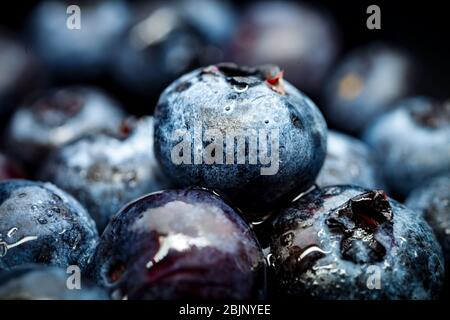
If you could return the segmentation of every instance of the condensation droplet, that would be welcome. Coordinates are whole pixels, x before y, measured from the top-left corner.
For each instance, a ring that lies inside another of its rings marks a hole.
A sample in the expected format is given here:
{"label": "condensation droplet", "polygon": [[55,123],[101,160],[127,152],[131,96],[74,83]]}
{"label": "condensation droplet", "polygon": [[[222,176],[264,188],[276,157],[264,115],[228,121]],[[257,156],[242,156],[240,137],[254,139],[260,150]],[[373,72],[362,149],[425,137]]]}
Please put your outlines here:
{"label": "condensation droplet", "polygon": [[233,86],[233,88],[236,92],[241,93],[242,93],[248,90],[249,86],[246,84],[237,84]]}
{"label": "condensation droplet", "polygon": [[7,234],[7,237],[12,237],[18,230],[18,228],[16,227],[14,227],[10,229]]}
{"label": "condensation droplet", "polygon": [[46,218],[40,217],[39,219],[38,217],[38,222],[41,224],[46,224],[48,222]]}

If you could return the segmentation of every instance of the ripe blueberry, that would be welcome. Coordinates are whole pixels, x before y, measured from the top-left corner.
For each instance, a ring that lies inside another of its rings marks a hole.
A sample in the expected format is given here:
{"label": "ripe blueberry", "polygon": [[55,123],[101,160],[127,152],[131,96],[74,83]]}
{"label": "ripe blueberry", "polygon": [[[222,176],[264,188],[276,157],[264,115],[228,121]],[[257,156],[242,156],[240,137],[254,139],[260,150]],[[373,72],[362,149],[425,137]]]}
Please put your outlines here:
{"label": "ripe blueberry", "polygon": [[334,131],[328,131],[327,155],[323,166],[316,180],[316,184],[322,187],[336,185],[346,185],[346,184],[359,186],[370,189],[379,188],[385,188],[382,179],[382,174],[380,169],[374,160],[372,152],[365,143],[359,140],[344,134]]}
{"label": "ripe blueberry", "polygon": [[82,206],[69,195],[49,183],[42,183],[23,180],[8,180],[0,183],[0,269],[8,269],[25,264],[34,263],[66,267],[70,265],[78,265],[82,271],[86,265],[98,242],[98,236],[94,222]]}
{"label": "ripe blueberry", "polygon": [[421,217],[396,201],[388,198],[384,192],[379,190],[371,191],[357,187],[343,186],[336,186],[314,190],[299,199],[279,215],[273,224],[271,247],[271,258],[279,293],[283,295],[319,299],[434,299],[438,297],[443,283],[444,269],[444,262],[441,249],[430,227]]}
{"label": "ripe blueberry", "polygon": [[23,106],[16,110],[10,124],[7,143],[12,152],[28,163],[35,164],[43,160],[51,151],[76,138],[90,131],[111,128],[116,128],[122,120],[124,114],[118,105],[103,93],[93,88],[81,87],[69,87],[51,91],[28,105]]}
{"label": "ripe blueberry", "polygon": [[196,70],[182,77],[169,86],[161,96],[155,112],[155,153],[168,177],[175,183],[185,186],[199,185],[223,191],[239,207],[250,215],[268,210],[284,198],[291,197],[312,185],[324,161],[326,150],[326,124],[320,112],[310,99],[282,79],[282,71],[272,65],[258,68],[239,67],[233,64],[219,64]]}
{"label": "ripe blueberry", "polygon": [[390,189],[402,196],[406,196],[408,192],[417,187],[431,177],[450,171],[450,103],[440,103],[429,98],[419,97],[405,100],[399,103],[397,108],[382,116],[371,125],[365,134],[365,140],[372,147],[384,173],[385,179]]}
{"label": "ripe blueberry", "polygon": [[426,219],[434,231],[443,249],[446,260],[446,268],[450,270],[450,174],[439,176],[432,179],[423,185],[412,191],[405,202],[405,204]]}
{"label": "ripe blueberry", "polygon": [[163,189],[168,186],[161,175],[160,169],[153,153],[153,119],[149,117],[140,120],[128,119],[115,131],[95,133],[83,137],[58,149],[46,162],[42,171],[42,179],[50,181],[71,194],[85,206],[93,217],[100,231],[104,229],[110,218],[114,214],[123,206],[129,202],[147,193]]}
{"label": "ripe blueberry", "polygon": [[265,260],[258,242],[246,223],[240,218],[236,212],[212,192],[201,189],[189,189],[187,190],[171,190],[147,195],[128,205],[112,219],[102,236],[91,266],[93,278],[112,292],[114,298],[143,299],[238,299],[263,298],[265,291]]}

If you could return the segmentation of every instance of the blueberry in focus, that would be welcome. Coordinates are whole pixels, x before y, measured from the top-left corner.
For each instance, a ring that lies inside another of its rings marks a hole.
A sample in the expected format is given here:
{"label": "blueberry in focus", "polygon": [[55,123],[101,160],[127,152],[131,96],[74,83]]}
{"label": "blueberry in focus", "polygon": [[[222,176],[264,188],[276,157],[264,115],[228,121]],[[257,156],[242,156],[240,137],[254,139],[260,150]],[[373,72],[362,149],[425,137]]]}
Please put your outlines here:
{"label": "blueberry in focus", "polygon": [[21,167],[10,159],[1,153],[0,154],[0,181],[3,180],[18,178],[24,178],[25,175]]}
{"label": "blueberry in focus", "polygon": [[83,271],[98,242],[98,235],[94,222],[83,207],[69,195],[49,183],[34,182],[23,180],[9,180],[0,182],[0,270],[13,268],[21,265],[33,263],[58,266],[65,268],[71,265],[76,265]]}
{"label": "blueberry in focus", "polygon": [[377,119],[368,129],[363,139],[372,147],[384,173],[385,180],[390,188],[401,196],[405,196],[412,190],[430,178],[450,171],[450,103],[441,103],[430,98],[418,97],[404,100],[398,103],[395,109]]}
{"label": "blueberry in focus", "polygon": [[355,49],[339,64],[325,87],[324,102],[321,106],[326,119],[330,127],[354,134],[359,134],[378,116],[391,109],[395,102],[411,93],[415,86],[416,69],[413,64],[412,58],[405,53],[398,49],[382,43],[375,43]]}
{"label": "blueberry in focus", "polygon": [[350,136],[331,130],[328,131],[327,151],[327,155],[323,166],[316,180],[316,184],[322,187],[336,185],[354,185],[370,189],[384,188],[384,184],[382,180],[382,172],[375,161],[371,150],[366,144],[359,140]]}
{"label": "blueberry in focus", "polygon": [[62,147],[49,157],[41,171],[41,179],[52,182],[62,189],[70,193],[86,207],[96,222],[100,232],[104,229],[111,216],[120,210],[127,203],[147,193],[163,189],[169,186],[163,176],[153,153],[153,118],[147,117],[139,120],[131,118],[126,121],[115,131],[111,131],[92,133]]}
{"label": "blueberry in focus", "polygon": [[53,90],[26,104],[17,109],[12,118],[9,126],[7,143],[10,151],[20,159],[32,165],[41,162],[53,150],[77,138],[86,133],[101,129],[116,128],[121,122],[123,118],[123,112],[118,104],[102,92],[96,89],[87,87],[67,87]]}
{"label": "blueberry in focus", "polygon": [[301,90],[310,93],[317,93],[323,83],[325,77],[338,54],[340,45],[340,37],[337,26],[328,12],[316,8],[309,4],[283,1],[265,1],[252,4],[245,10],[232,40],[230,51],[230,58],[238,64],[247,65],[256,65],[272,63],[278,65],[286,71],[286,79]]}
{"label": "blueberry in focus", "polygon": [[125,31],[130,22],[130,12],[126,2],[118,0],[106,1],[102,0],[88,1],[77,1],[76,5],[80,8],[80,25],[78,30],[75,22],[76,14],[70,1],[60,1],[48,0],[40,3],[31,15],[27,31],[32,48],[40,59],[57,78],[74,79],[97,76],[106,72],[113,58],[113,48],[120,39],[121,34]]}
{"label": "blueberry in focus", "polygon": [[155,111],[155,154],[166,174],[174,183],[182,186],[199,185],[219,190],[229,197],[234,204],[249,215],[260,214],[270,209],[285,198],[293,197],[313,184],[325,158],[326,148],[326,124],[320,112],[312,101],[287,82],[283,81],[281,70],[274,66],[265,66],[256,68],[244,67],[224,63],[199,69],[185,75],[170,85],[162,94]]}
{"label": "blueberry in focus", "polygon": [[27,265],[4,271],[0,271],[0,299],[3,300],[107,300],[108,296],[105,291],[88,282],[86,279],[82,278],[80,289],[69,289],[67,285],[69,274],[63,269],[39,265]]}
{"label": "blueberry in focus", "polygon": [[0,118],[0,124],[3,124],[4,117],[28,94],[33,92],[38,87],[37,83],[41,81],[43,77],[39,75],[39,67],[32,55],[30,55],[22,45],[0,30]]}
{"label": "blueberry in focus", "polygon": [[279,295],[317,299],[437,299],[443,284],[444,270],[444,262],[441,249],[430,227],[418,214],[390,198],[382,191],[349,186],[336,186],[315,190],[299,199],[280,214],[273,224],[270,259],[273,266]]}
{"label": "blueberry in focus", "polygon": [[436,177],[411,192],[405,202],[406,205],[425,218],[434,231],[443,249],[446,260],[447,273],[450,268],[450,174],[445,175]]}
{"label": "blueberry in focus", "polygon": [[185,190],[172,190],[150,194],[131,203],[113,217],[102,236],[91,265],[91,273],[99,284],[109,289],[115,299],[183,299],[259,299],[265,296],[265,260],[260,247],[250,228],[233,209],[212,192],[202,189],[187,189]]}

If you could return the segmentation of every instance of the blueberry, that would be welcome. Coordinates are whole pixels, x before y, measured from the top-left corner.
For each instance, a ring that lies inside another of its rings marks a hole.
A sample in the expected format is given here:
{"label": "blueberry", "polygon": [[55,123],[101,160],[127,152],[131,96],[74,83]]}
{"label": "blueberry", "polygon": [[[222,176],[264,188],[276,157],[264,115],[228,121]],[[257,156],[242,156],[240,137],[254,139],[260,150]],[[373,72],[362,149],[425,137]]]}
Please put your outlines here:
{"label": "blueberry", "polygon": [[430,98],[419,97],[407,99],[399,103],[397,108],[382,116],[371,125],[365,134],[365,140],[372,146],[384,172],[385,179],[391,189],[401,196],[406,196],[408,192],[422,184],[426,180],[434,176],[450,171],[450,103],[439,103]]}
{"label": "blueberry", "polygon": [[0,299],[5,300],[107,300],[108,296],[105,291],[91,284],[82,277],[80,279],[81,289],[69,289],[67,285],[69,274],[62,269],[55,267],[50,267],[39,265],[28,265],[15,268],[11,270],[0,272]]}
{"label": "blueberry", "polygon": [[231,59],[239,64],[250,65],[274,63],[286,70],[286,78],[297,87],[309,93],[317,93],[323,83],[324,78],[336,58],[339,51],[340,43],[338,28],[329,14],[314,7],[309,4],[283,1],[266,1],[253,4],[244,11],[241,23],[237,26],[230,50]]}
{"label": "blueberry", "polygon": [[34,263],[64,267],[77,264],[82,271],[85,267],[98,242],[98,235],[93,221],[83,207],[69,195],[49,183],[42,183],[23,180],[8,180],[0,183],[0,269],[8,269],[25,264]]}
{"label": "blueberry", "polygon": [[327,155],[323,166],[317,178],[316,183],[320,186],[327,186],[349,184],[364,187],[369,189],[380,188],[384,188],[384,184],[381,178],[382,174],[376,162],[374,161],[372,152],[365,143],[359,140],[344,134],[334,131],[329,131],[327,145]]}
{"label": "blueberry", "polygon": [[74,13],[69,6],[74,4],[70,1],[60,1],[48,0],[40,3],[31,15],[28,30],[31,45],[35,52],[54,75],[59,78],[65,78],[75,79],[96,76],[107,71],[108,66],[112,61],[112,55],[113,49],[130,22],[130,14],[128,6],[125,1],[116,0],[108,1],[101,0],[91,1],[77,1],[76,5],[80,8],[80,29],[72,29]]}
{"label": "blueberry", "polygon": [[273,266],[280,295],[321,299],[434,299],[438,297],[443,282],[444,270],[444,263],[441,249],[427,223],[417,214],[394,200],[388,198],[383,191],[347,186],[335,186],[322,189],[316,189],[298,200],[280,214],[273,224],[270,261]]}
{"label": "blueberry", "polygon": [[[200,38],[182,22],[179,12],[173,4],[145,4],[139,3],[135,9],[137,13],[133,25],[125,35],[117,50],[113,72],[117,81],[133,92],[148,95],[154,95],[162,89],[175,78],[198,64],[198,55],[202,46]],[[164,23],[164,28],[161,28],[161,23]]]}
{"label": "blueberry", "polygon": [[18,178],[24,178],[24,173],[21,167],[19,166],[10,159],[5,156],[1,153],[0,154],[0,181],[3,180]]}
{"label": "blueberry", "polygon": [[262,214],[284,198],[292,197],[312,185],[324,161],[326,150],[326,124],[317,108],[311,100],[282,79],[282,71],[273,65],[257,68],[239,67],[233,64],[218,64],[194,71],[185,75],[170,85],[162,94],[155,111],[155,153],[168,177],[181,186],[199,185],[219,190],[228,196],[238,207],[247,212],[249,216]]}
{"label": "blueberry", "polygon": [[113,72],[118,82],[134,93],[157,97],[164,87],[184,73],[201,65],[219,62],[223,53],[222,47],[224,42],[228,41],[234,22],[234,15],[231,9],[217,1],[187,0],[178,2],[158,3],[138,3],[133,10],[136,12],[133,25],[124,36],[117,49],[116,58]]}
{"label": "blueberry", "polygon": [[450,173],[442,176],[436,177],[411,192],[405,203],[408,206],[426,219],[434,231],[443,249],[446,260],[446,268],[450,270],[450,186]]}
{"label": "blueberry", "polygon": [[92,277],[112,292],[114,298],[143,299],[249,299],[263,298],[265,290],[265,261],[260,247],[250,229],[234,210],[213,193],[203,189],[189,189],[185,190],[171,190],[147,195],[128,205],[112,219],[102,236],[91,266]]}
{"label": "blueberry", "polygon": [[3,125],[3,119],[24,96],[32,92],[38,87],[38,83],[42,82],[42,76],[39,76],[39,67],[32,55],[28,54],[24,47],[15,40],[0,31],[0,121]]}
{"label": "blueberry", "polygon": [[129,119],[122,124],[118,130],[114,131],[90,134],[58,149],[46,162],[42,171],[41,179],[50,181],[71,194],[85,206],[94,218],[100,231],[104,229],[110,218],[114,214],[124,205],[134,199],[147,193],[163,189],[167,186],[153,153],[153,118],[149,117],[140,120]]}
{"label": "blueberry", "polygon": [[7,143],[12,152],[25,161],[32,164],[40,161],[44,158],[53,150],[88,132],[101,129],[116,128],[122,120],[123,114],[121,108],[104,93],[96,89],[85,87],[68,87],[50,91],[32,102],[19,108],[14,114],[10,124]]}
{"label": "blueberry", "polygon": [[405,97],[414,90],[414,79],[416,71],[411,58],[399,49],[380,43],[375,43],[364,47],[358,48],[351,52],[336,69],[325,87],[323,109],[324,114],[331,127],[355,134],[361,133],[373,119],[390,109],[395,101]]}

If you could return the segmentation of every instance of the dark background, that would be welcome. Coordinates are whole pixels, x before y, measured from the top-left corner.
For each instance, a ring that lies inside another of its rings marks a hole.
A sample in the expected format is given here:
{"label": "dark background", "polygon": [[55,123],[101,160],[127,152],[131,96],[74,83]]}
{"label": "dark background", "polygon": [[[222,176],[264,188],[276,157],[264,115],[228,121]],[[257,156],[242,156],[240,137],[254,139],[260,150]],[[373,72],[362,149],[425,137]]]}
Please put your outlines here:
{"label": "dark background", "polygon": [[[420,65],[422,70],[420,85],[423,94],[427,94],[444,99],[448,98],[450,90],[450,48],[448,20],[449,11],[445,1],[439,1],[433,0],[416,2],[406,1],[383,1],[349,0],[344,1],[328,0],[316,1],[306,0],[302,2],[309,2],[329,10],[336,20],[342,32],[343,48],[344,53],[357,45],[380,39],[385,40],[402,47],[413,53]],[[0,25],[15,32],[21,30],[29,12],[38,1],[22,1],[14,5],[3,6],[0,10]],[[367,7],[373,3],[381,7],[382,30],[367,30],[366,25],[367,16],[366,11]],[[238,8],[243,5],[244,1],[234,1]]]}

